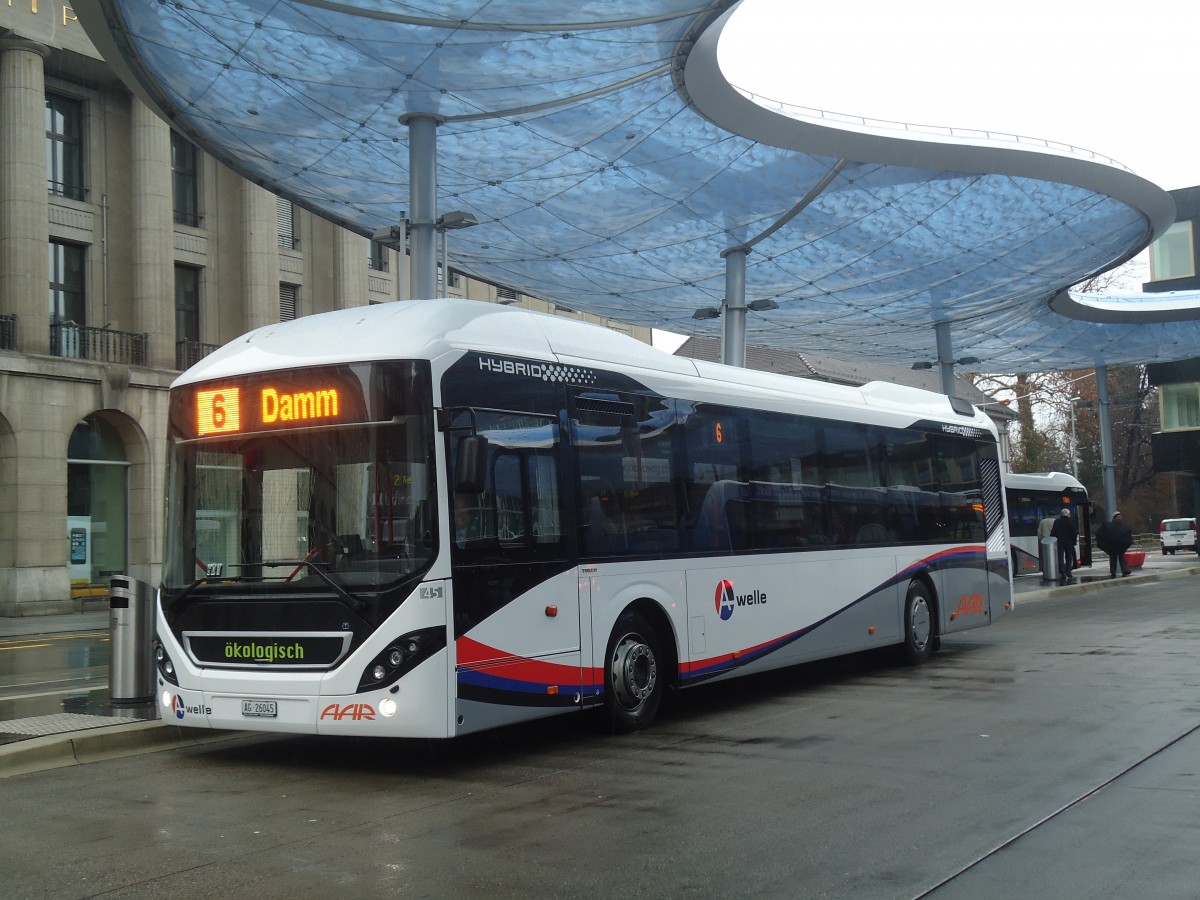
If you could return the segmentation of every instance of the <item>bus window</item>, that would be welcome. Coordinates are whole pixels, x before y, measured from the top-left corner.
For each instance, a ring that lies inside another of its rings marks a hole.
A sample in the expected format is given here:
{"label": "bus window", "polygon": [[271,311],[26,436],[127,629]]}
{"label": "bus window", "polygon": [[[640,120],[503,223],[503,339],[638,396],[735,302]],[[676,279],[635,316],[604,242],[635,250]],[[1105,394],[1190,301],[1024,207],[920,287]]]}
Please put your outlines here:
{"label": "bus window", "polygon": [[584,553],[654,555],[679,549],[678,485],[674,469],[675,408],[673,402],[661,398],[613,394],[611,400],[580,395],[575,401],[574,424],[580,482],[581,544]]}
{"label": "bus window", "polygon": [[[452,535],[456,549],[480,562],[503,555],[507,561],[544,554],[562,555],[563,535],[558,459],[558,424],[553,418],[521,413],[476,411],[473,417],[465,411],[454,420],[456,428],[473,422],[477,434],[487,439],[483,442],[467,442],[466,446],[485,447],[482,490],[470,493],[452,492],[457,527]],[[450,468],[455,472],[460,441],[450,441]]]}

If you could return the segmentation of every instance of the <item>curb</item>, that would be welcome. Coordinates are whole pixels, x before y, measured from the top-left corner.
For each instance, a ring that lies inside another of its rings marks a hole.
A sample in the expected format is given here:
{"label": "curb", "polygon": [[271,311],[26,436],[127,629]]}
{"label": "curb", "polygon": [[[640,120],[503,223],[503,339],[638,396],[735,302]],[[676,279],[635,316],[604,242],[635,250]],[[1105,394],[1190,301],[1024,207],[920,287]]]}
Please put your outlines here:
{"label": "curb", "polygon": [[214,743],[258,734],[254,732],[230,731],[214,731],[185,728],[155,721],[149,721],[110,726],[102,726],[95,729],[40,737],[0,747],[0,779],[75,765],[163,750]]}
{"label": "curb", "polygon": [[1072,585],[1065,585],[1018,593],[1014,592],[1015,607],[1019,608],[1023,603],[1056,598],[1073,594],[1085,589],[1097,589],[1106,590],[1127,586],[1131,583],[1148,583],[1200,575],[1200,567],[1189,568],[1166,572],[1136,573],[1126,578],[1112,578],[1104,576],[1098,576],[1091,580],[1078,582]]}

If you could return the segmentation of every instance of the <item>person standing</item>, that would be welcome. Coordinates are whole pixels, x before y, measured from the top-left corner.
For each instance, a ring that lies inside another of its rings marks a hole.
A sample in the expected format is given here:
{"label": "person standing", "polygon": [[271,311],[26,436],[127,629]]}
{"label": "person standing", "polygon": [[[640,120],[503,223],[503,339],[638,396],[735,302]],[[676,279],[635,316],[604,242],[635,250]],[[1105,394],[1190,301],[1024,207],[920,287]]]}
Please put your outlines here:
{"label": "person standing", "polygon": [[1073,519],[1069,508],[1062,508],[1061,514],[1052,527],[1051,534],[1055,538],[1059,565],[1059,584],[1069,584],[1075,581],[1071,574],[1073,570],[1076,556],[1075,551],[1078,534],[1077,528]]}
{"label": "person standing", "polygon": [[1110,577],[1115,578],[1118,564],[1122,572],[1122,577],[1130,575],[1131,569],[1126,560],[1124,555],[1133,542],[1132,529],[1123,522],[1122,515],[1119,511],[1114,513],[1110,521],[1101,526],[1096,535],[1097,546],[1109,556]]}
{"label": "person standing", "polygon": [[1044,539],[1051,536],[1053,525],[1058,520],[1056,516],[1048,515],[1039,522],[1038,531],[1038,536],[1039,544]]}

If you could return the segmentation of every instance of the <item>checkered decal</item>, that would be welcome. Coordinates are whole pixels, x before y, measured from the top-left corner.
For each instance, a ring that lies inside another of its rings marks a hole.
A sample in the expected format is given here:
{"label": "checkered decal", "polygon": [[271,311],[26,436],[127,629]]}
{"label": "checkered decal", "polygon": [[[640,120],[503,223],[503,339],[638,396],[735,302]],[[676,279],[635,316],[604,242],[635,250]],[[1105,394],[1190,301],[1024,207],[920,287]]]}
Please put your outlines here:
{"label": "checkered decal", "polygon": [[987,549],[989,553],[1007,552],[1008,547],[1003,523],[1002,484],[998,459],[982,458],[980,462],[980,468],[987,538]]}
{"label": "checkered decal", "polygon": [[596,383],[597,377],[593,370],[579,367],[556,364],[547,365],[543,364],[542,381],[580,385],[590,385]]}

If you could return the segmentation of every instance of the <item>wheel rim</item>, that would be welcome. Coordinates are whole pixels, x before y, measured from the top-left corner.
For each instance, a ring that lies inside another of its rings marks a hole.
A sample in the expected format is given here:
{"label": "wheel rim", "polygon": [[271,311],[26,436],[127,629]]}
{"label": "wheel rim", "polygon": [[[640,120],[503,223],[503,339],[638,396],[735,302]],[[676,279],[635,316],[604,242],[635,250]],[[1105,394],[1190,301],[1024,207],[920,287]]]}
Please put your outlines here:
{"label": "wheel rim", "polygon": [[910,630],[912,643],[916,649],[923,650],[929,642],[931,630],[931,620],[930,611],[927,599],[920,593],[913,595],[910,616]]}
{"label": "wheel rim", "polygon": [[653,694],[657,681],[657,663],[652,649],[637,634],[628,634],[618,641],[614,651],[611,663],[610,676],[615,696],[622,706],[629,711],[637,711]]}

